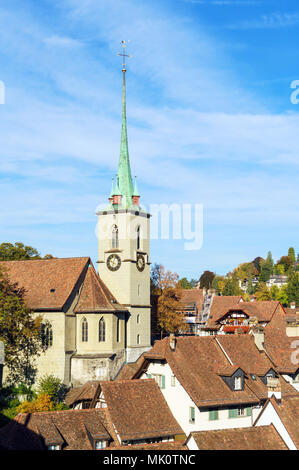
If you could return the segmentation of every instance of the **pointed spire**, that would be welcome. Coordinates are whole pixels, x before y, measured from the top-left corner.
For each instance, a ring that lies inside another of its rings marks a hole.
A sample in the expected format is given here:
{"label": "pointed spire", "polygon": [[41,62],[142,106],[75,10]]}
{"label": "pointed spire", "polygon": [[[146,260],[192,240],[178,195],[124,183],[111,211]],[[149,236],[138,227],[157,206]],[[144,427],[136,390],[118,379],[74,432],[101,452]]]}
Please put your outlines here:
{"label": "pointed spire", "polygon": [[137,185],[137,178],[135,175],[135,182],[133,196],[140,196]]}
{"label": "pointed spire", "polygon": [[113,197],[112,196],[114,195],[114,178],[112,178],[112,182],[111,191],[109,199]]}
{"label": "pointed spire", "polygon": [[[128,146],[127,129],[126,116],[126,90],[125,75],[126,71],[125,64],[125,60],[124,60],[122,69],[123,75],[123,87],[122,110],[122,122],[121,137],[120,152],[118,168],[117,180],[120,191],[123,197],[123,201],[122,202],[125,207],[129,207],[132,203],[133,187],[131,172],[129,155]],[[123,59],[127,56],[125,54],[121,54]],[[122,40],[122,46],[125,47],[125,44]]]}

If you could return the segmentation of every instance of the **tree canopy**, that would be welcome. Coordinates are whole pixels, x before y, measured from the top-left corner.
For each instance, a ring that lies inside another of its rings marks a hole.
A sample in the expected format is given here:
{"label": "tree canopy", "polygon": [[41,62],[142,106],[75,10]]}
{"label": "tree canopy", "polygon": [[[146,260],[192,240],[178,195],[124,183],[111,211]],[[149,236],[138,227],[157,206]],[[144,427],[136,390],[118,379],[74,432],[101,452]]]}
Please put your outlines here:
{"label": "tree canopy", "polygon": [[34,359],[44,349],[42,345],[40,334],[41,316],[34,317],[32,312],[26,306],[24,300],[24,290],[16,284],[12,284],[3,270],[0,273],[0,340],[4,342],[5,356],[5,364],[8,369],[8,374],[7,381],[13,383],[25,382],[23,383],[33,384],[36,371],[34,365]]}

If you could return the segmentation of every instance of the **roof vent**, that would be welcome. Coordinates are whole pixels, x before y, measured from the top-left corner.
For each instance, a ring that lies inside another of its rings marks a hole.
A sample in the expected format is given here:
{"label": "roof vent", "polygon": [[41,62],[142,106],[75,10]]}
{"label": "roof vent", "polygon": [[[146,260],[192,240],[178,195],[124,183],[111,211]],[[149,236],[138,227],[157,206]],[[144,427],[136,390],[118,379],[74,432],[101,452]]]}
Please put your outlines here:
{"label": "roof vent", "polygon": [[51,288],[53,289],[50,289],[50,292],[53,292],[51,293],[55,292],[55,288]]}

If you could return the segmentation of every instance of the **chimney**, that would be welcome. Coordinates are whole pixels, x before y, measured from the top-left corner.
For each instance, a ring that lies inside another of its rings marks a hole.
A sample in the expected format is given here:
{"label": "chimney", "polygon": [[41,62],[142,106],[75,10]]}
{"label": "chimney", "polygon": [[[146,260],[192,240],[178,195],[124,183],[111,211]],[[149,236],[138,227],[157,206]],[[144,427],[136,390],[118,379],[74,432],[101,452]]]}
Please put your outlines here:
{"label": "chimney", "polygon": [[253,331],[255,344],[259,350],[260,351],[264,351],[264,328],[260,327],[256,327]]}
{"label": "chimney", "polygon": [[281,387],[280,383],[279,378],[273,377],[269,377],[267,378],[268,398],[269,398],[273,396],[279,401],[281,401]]}
{"label": "chimney", "polygon": [[290,307],[291,309],[295,309],[296,307],[296,303],[295,302],[291,302],[290,305]]}
{"label": "chimney", "polygon": [[170,335],[169,339],[170,337],[169,343],[171,351],[173,351],[173,353],[176,349],[176,339],[174,335],[175,334],[170,334]]}

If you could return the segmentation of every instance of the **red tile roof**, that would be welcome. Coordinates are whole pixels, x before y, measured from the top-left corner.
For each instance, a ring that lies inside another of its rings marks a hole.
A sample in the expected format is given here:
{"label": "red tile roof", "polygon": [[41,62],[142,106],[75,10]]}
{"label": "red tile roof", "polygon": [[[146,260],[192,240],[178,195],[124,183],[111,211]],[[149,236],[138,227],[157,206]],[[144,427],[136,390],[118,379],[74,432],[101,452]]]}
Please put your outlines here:
{"label": "red tile roof", "polygon": [[[176,377],[197,406],[201,408],[213,406],[257,403],[268,398],[268,388],[261,379],[272,367],[275,371],[275,367],[264,352],[260,352],[255,345],[253,337],[246,335],[223,335],[214,337],[176,337],[176,350],[172,351],[169,344],[169,337],[155,343],[154,347],[142,356],[144,360],[135,376],[139,378],[150,360],[166,360]],[[246,374],[244,391],[232,391],[221,377],[221,371],[225,370],[225,376],[228,368],[233,372],[240,367]],[[280,376],[281,389],[283,394],[297,394],[296,390]],[[254,379],[251,374],[255,375]]]}
{"label": "red tile roof", "polygon": [[282,422],[287,430],[297,449],[299,449],[299,425],[298,427],[299,419],[299,393],[297,396],[284,398],[281,402],[276,402],[278,401],[274,398],[269,399],[277,412]]}
{"label": "red tile roof", "polygon": [[74,311],[76,313],[81,313],[111,311],[124,311],[128,310],[125,307],[118,303],[116,299],[103,282],[97,274],[93,266],[90,264],[85,277],[79,299]]}
{"label": "red tile roof", "polygon": [[101,390],[104,396],[109,414],[117,432],[119,434],[122,441],[144,439],[166,436],[183,435],[185,434],[173,416],[160,389],[153,379],[147,379],[143,380],[124,380],[101,382]]}
{"label": "red tile roof", "polygon": [[60,258],[41,260],[33,260],[11,261],[1,262],[0,267],[4,267],[11,282],[18,283],[19,287],[24,287],[26,291],[25,298],[28,307],[33,310],[62,310],[72,293],[81,276],[84,276],[85,271],[90,262],[90,257],[84,257],[82,258]]}
{"label": "red tile roof", "polygon": [[229,309],[229,308],[233,307],[240,302],[241,304],[242,296],[214,296],[211,304],[209,316],[207,322],[205,326],[210,329],[218,329],[219,325],[217,324],[217,320],[223,316]]}
{"label": "red tile roof", "polygon": [[191,434],[200,450],[289,450],[273,425],[268,426],[251,427],[241,428],[236,428],[217,430],[193,432]]}
{"label": "red tile roof", "polygon": [[106,409],[88,409],[86,410],[70,410],[34,413],[30,414],[20,414],[6,426],[0,429],[0,446],[2,449],[19,450],[41,450],[51,445],[62,445],[64,450],[89,450],[93,449],[93,442],[89,438],[110,441],[113,445],[117,445],[117,438],[107,415]]}

